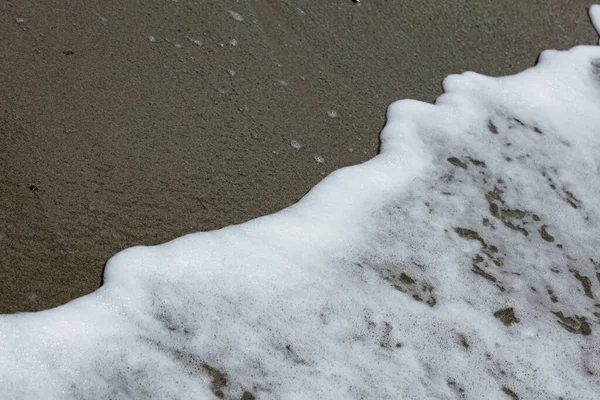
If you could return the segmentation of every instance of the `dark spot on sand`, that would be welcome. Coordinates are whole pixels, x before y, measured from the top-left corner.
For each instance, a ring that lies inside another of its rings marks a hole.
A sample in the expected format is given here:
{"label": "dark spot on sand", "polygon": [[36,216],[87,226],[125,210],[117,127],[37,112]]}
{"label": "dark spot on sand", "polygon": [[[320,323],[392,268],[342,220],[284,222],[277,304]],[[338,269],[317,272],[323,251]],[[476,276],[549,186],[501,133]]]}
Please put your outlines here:
{"label": "dark spot on sand", "polygon": [[470,346],[466,339],[466,337],[464,335],[459,333],[458,335],[460,343],[465,349],[468,349]]}
{"label": "dark spot on sand", "polygon": [[459,159],[455,157],[451,157],[446,160],[449,162],[453,165],[461,168],[466,169],[468,168],[467,164],[463,162]]}
{"label": "dark spot on sand", "polygon": [[550,297],[551,302],[556,303],[558,302],[558,298],[557,297],[550,288],[549,290],[548,288],[547,292]]}
{"label": "dark spot on sand", "polygon": [[547,232],[546,228],[547,226],[543,224],[539,230],[539,233],[543,240],[547,241],[548,242],[554,242],[554,237]]}
{"label": "dark spot on sand", "polygon": [[473,270],[472,270],[474,273],[479,275],[483,277],[491,282],[495,283],[498,281],[497,280],[493,275],[489,274],[484,271],[479,267],[474,265]]}
{"label": "dark spot on sand", "polygon": [[469,240],[478,240],[483,246],[487,247],[484,240],[481,237],[477,232],[469,229],[458,227],[460,228],[455,228],[454,230],[461,238]]}
{"label": "dark spot on sand", "polygon": [[465,398],[465,390],[457,384],[455,380],[452,378],[448,378],[447,381],[448,386],[457,391],[460,398],[463,399]]}
{"label": "dark spot on sand", "polygon": [[561,312],[554,312],[552,313],[560,319],[556,321],[564,328],[564,329],[573,334],[590,335],[592,332],[591,326],[590,326],[585,317],[576,315],[572,317],[566,316]]}
{"label": "dark spot on sand", "polygon": [[[528,236],[529,232],[523,227],[512,221],[517,220],[524,224],[528,223],[524,220],[532,215],[530,212],[517,209],[508,209],[503,207],[505,204],[502,198],[503,191],[495,186],[494,190],[488,192],[485,196],[487,201],[488,201],[490,213],[496,218],[500,219],[505,226],[513,230],[521,232],[524,236]],[[499,178],[498,182],[499,184],[503,183]]]}
{"label": "dark spot on sand", "polygon": [[251,393],[247,391],[245,391],[242,396],[240,400],[255,400],[255,396]]}
{"label": "dark spot on sand", "polygon": [[570,191],[566,190],[565,191],[566,196],[567,194],[567,198],[566,200],[573,208],[578,209],[580,204],[580,202]]}
{"label": "dark spot on sand", "polygon": [[[417,286],[418,281],[404,272],[397,276],[392,270],[387,269],[381,272],[382,278],[386,281],[390,282],[395,289],[399,291],[410,295],[414,300],[427,303],[431,307],[436,305],[437,301],[433,294],[434,287],[426,283],[422,283]],[[417,267],[424,267],[414,262]]]}
{"label": "dark spot on sand", "polygon": [[489,131],[493,134],[498,134],[498,130],[495,124],[490,120],[488,122],[488,127]]}
{"label": "dark spot on sand", "polygon": [[516,118],[513,118],[512,120],[521,126],[524,127],[527,125],[520,120]]}
{"label": "dark spot on sand", "polygon": [[493,315],[503,323],[504,325],[509,326],[513,324],[513,323],[517,323],[520,321],[519,320],[516,316],[513,308],[505,308],[507,309],[502,309],[495,312]]}
{"label": "dark spot on sand", "polygon": [[486,166],[485,162],[480,160],[474,159],[470,157],[467,157],[467,158],[472,164],[476,166],[485,168]]}
{"label": "dark spot on sand", "polygon": [[223,390],[227,384],[227,375],[207,364],[203,364],[202,366],[208,373],[212,378],[211,389],[217,398],[223,399],[225,396]]}
{"label": "dark spot on sand", "polygon": [[399,279],[403,282],[407,284],[411,284],[411,285],[415,283],[415,280],[407,274],[403,272],[400,276]]}
{"label": "dark spot on sand", "polygon": [[[482,252],[497,266],[503,266],[503,260],[499,257],[495,256],[499,251],[497,247],[493,245],[488,245],[482,237],[475,231],[468,229],[459,227],[453,230],[462,238],[468,240],[476,240],[480,242],[482,247]],[[478,267],[476,264],[482,263],[484,261],[483,257],[478,254],[473,259],[473,265]]]}
{"label": "dark spot on sand", "polygon": [[502,391],[506,394],[513,400],[519,400],[519,398],[517,394],[515,392],[508,388],[504,386],[502,387]]}
{"label": "dark spot on sand", "polygon": [[589,277],[580,275],[578,271],[574,270],[570,270],[570,272],[572,272],[575,277],[581,284],[587,297],[594,299],[594,297],[591,288],[591,280]]}

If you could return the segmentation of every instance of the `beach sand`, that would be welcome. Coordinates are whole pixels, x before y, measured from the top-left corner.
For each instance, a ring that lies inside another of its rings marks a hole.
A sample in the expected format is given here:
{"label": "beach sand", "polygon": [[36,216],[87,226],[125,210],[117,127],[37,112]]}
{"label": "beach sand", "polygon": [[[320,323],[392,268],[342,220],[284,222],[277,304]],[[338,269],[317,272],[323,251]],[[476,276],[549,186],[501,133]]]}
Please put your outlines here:
{"label": "beach sand", "polygon": [[425,1],[413,2],[362,0],[359,5],[350,0],[306,1],[200,1],[170,0],[118,2],[48,0],[39,2],[16,0],[0,4],[0,299],[0,312],[34,311],[54,307],[96,290],[101,283],[102,266],[115,253],[130,246],[159,244],[185,234],[237,224],[291,205],[334,169],[367,161],[377,153],[379,132],[385,121],[385,107],[395,100],[410,98],[431,102],[441,94],[440,80],[447,75],[468,70],[494,76],[512,74],[533,65],[542,49],[566,49],[577,44],[595,44],[598,40],[587,18],[588,1]]}

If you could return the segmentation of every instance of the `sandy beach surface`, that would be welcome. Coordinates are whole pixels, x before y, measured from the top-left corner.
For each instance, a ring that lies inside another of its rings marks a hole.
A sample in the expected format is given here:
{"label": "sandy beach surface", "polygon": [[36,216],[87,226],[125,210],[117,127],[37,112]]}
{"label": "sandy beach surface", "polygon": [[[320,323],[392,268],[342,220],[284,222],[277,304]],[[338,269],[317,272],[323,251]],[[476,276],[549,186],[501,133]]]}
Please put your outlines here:
{"label": "sandy beach surface", "polygon": [[294,203],[326,175],[339,168],[363,162],[377,154],[379,132],[384,123],[386,106],[397,99],[410,98],[431,102],[441,93],[440,80],[449,74],[470,70],[493,76],[512,74],[533,65],[542,49],[566,49],[577,44],[593,44],[598,40],[587,18],[588,1],[424,1],[412,2],[363,0],[358,4],[350,0],[304,1],[205,1],[167,0],[118,2],[46,0],[42,1],[10,0],[0,3],[0,313],[35,311],[57,306],[95,290],[101,283],[102,265],[115,253],[130,246],[158,244],[191,232],[215,229],[277,211]]}

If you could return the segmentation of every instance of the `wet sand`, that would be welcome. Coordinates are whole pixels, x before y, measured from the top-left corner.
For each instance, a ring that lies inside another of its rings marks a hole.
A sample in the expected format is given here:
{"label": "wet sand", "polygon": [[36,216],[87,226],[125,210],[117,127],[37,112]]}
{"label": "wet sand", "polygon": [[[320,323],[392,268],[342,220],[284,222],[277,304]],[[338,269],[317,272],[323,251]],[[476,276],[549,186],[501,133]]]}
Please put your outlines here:
{"label": "wet sand", "polygon": [[[276,211],[292,204],[332,170],[362,162],[375,155],[387,104],[404,97],[432,102],[441,93],[440,80],[448,74],[470,70],[494,76],[515,73],[534,64],[538,54],[546,48],[565,49],[577,44],[594,44],[598,40],[587,18],[587,1],[556,0],[537,3],[520,1],[428,1],[412,2],[331,0],[327,1],[166,1],[102,2],[14,0],[0,4],[0,264],[0,312],[34,311],[54,307],[95,290],[100,284],[103,265],[115,253],[130,246],[158,244],[191,232],[215,229]],[[290,144],[293,139],[302,145],[298,150]]]}

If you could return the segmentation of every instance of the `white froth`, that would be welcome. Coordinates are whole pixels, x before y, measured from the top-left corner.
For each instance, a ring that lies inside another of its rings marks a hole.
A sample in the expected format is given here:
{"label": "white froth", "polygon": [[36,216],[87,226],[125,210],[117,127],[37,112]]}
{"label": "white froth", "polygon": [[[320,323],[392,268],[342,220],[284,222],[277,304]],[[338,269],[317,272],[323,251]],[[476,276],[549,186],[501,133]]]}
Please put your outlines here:
{"label": "white froth", "polygon": [[[102,289],[50,311],[0,316],[0,392],[7,398],[91,398],[364,399],[507,399],[597,399],[600,392],[600,212],[600,47],[582,46],[566,51],[545,51],[536,66],[512,77],[492,78],[473,73],[449,76],[443,82],[444,93],[433,105],[406,99],[389,106],[379,155],[367,163],[333,172],[296,204],[277,213],[216,231],[191,234],[158,246],[129,248],[112,257],[106,265]],[[590,15],[598,29],[599,7],[591,7]]]}
{"label": "white froth", "polygon": [[243,21],[243,17],[238,13],[234,11],[230,10],[229,13],[234,19],[241,22]]}
{"label": "white froth", "polygon": [[589,9],[589,13],[592,24],[597,33],[600,35],[600,5],[591,5]]}

